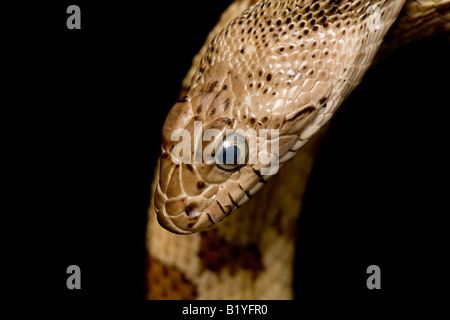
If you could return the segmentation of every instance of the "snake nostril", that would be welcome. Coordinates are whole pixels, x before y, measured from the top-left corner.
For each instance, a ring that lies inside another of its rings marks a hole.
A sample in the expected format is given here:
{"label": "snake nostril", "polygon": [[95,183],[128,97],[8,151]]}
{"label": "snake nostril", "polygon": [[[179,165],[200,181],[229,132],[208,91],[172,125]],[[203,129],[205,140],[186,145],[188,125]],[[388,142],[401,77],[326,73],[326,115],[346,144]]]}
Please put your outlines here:
{"label": "snake nostril", "polygon": [[186,215],[191,218],[195,217],[196,215],[196,211],[193,206],[186,206],[185,211]]}

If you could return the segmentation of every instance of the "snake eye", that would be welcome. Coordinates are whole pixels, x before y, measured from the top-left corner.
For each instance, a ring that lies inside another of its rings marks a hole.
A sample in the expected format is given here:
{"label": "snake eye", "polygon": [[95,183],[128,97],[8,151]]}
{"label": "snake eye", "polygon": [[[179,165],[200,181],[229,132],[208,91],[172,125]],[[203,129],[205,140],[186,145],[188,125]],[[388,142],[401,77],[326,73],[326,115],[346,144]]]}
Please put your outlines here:
{"label": "snake eye", "polygon": [[215,153],[214,160],[217,166],[222,169],[228,171],[234,170],[244,165],[248,158],[248,147],[246,139],[242,136],[235,133],[233,133],[225,137],[225,138],[218,146]]}

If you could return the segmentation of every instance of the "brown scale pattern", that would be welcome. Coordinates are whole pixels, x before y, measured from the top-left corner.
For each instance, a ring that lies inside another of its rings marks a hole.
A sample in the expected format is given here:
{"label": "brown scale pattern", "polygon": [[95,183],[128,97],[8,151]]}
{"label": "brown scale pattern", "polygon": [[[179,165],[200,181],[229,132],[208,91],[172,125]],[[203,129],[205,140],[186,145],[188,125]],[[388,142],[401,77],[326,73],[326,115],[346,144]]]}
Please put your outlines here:
{"label": "brown scale pattern", "polygon": [[150,257],[147,257],[147,274],[148,284],[150,284],[147,289],[147,299],[152,300],[190,300],[195,299],[197,295],[195,286],[188,280],[186,278],[182,272],[176,268],[165,265]]}
{"label": "brown scale pattern", "polygon": [[202,232],[201,237],[201,244],[199,252],[199,256],[201,260],[203,268],[218,273],[220,273],[222,269],[227,268],[229,269],[232,275],[241,270],[250,270],[255,278],[263,268],[260,249],[256,243],[248,243],[245,245],[240,245],[235,243],[229,242],[218,235],[217,230],[212,230],[209,232]]}

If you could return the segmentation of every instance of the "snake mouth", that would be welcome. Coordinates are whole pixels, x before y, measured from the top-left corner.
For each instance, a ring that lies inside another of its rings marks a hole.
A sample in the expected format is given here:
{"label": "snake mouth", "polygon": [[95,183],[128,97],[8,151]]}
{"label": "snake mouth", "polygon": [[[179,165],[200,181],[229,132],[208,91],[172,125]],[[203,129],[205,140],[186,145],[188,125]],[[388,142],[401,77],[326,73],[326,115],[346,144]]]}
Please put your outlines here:
{"label": "snake mouth", "polygon": [[156,209],[157,215],[157,220],[160,225],[160,226],[169,231],[176,234],[191,234],[194,233],[180,228],[173,222],[167,214],[161,214],[159,213],[161,212]]}
{"label": "snake mouth", "polygon": [[168,215],[164,207],[162,208],[157,208],[155,205],[155,209],[157,214],[157,220],[160,225],[165,229],[173,233],[185,235],[191,234],[209,229],[215,224],[209,213],[205,212],[194,213],[191,211],[187,212],[185,211],[175,216]]}

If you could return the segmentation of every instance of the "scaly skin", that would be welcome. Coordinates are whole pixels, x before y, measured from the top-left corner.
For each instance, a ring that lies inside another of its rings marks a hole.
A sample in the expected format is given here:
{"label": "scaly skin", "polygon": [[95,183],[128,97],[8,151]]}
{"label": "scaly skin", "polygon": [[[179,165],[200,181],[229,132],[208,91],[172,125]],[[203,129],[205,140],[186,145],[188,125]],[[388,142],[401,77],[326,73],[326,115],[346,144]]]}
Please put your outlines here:
{"label": "scaly skin", "polygon": [[[175,105],[167,118],[163,131],[161,170],[157,172],[153,186],[157,193],[150,206],[148,242],[149,256],[149,285],[148,298],[247,299],[292,299],[292,270],[294,251],[295,227],[301,207],[301,201],[318,143],[305,143],[312,138],[325,125],[342,102],[361,80],[402,7],[403,13],[388,38],[387,48],[398,42],[406,42],[416,36],[449,30],[448,1],[422,2],[410,1],[403,7],[404,1],[354,1],[355,9],[351,9],[351,2],[341,0],[337,8],[329,2],[297,1],[243,1],[235,1],[224,14],[197,57],[184,83],[186,90],[185,97]],[[264,187],[260,193],[255,192],[271,177],[262,175],[263,164],[246,165],[234,171],[225,171],[212,164],[173,164],[171,151],[177,142],[170,141],[174,129],[184,128],[193,132],[193,121],[203,121],[203,131],[209,128],[263,128],[280,130],[280,163],[284,163],[297,153]],[[368,8],[375,4],[379,7],[381,17],[375,28],[369,21],[373,14],[368,14]],[[176,233],[195,234],[180,236],[168,232],[155,223],[153,205],[163,226]],[[406,38],[400,30],[408,24],[418,26]],[[242,207],[222,222],[237,206]],[[241,15],[243,7],[252,6]],[[272,200],[283,197],[283,202]],[[213,226],[213,230],[203,231]]]}

